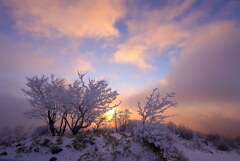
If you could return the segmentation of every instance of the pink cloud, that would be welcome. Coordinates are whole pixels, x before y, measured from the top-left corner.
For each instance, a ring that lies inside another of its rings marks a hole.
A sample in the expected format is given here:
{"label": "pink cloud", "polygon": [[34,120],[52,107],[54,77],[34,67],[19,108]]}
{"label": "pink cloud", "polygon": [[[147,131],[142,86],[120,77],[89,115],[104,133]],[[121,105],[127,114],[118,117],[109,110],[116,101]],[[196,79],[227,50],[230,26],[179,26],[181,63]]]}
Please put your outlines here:
{"label": "pink cloud", "polygon": [[14,0],[10,0],[4,3],[11,8],[12,8],[13,14],[16,20],[16,27],[21,31],[25,32],[29,32],[42,36],[50,38],[66,36],[71,37],[85,37],[104,38],[115,37],[119,35],[119,33],[115,26],[116,21],[124,15],[123,5],[121,1],[113,0],[108,0],[100,1],[96,0],[80,1],[76,1],[50,0],[52,1],[44,0],[38,1],[26,0],[20,1]]}

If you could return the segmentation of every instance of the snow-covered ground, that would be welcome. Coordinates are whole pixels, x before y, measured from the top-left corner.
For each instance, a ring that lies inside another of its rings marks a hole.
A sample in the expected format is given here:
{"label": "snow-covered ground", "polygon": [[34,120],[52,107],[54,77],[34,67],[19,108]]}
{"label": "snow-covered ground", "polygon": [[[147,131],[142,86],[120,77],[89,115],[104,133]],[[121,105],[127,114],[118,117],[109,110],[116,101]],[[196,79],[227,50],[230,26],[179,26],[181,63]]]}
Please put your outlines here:
{"label": "snow-covered ground", "polygon": [[228,152],[220,151],[213,150],[212,153],[208,152],[201,151],[199,150],[195,150],[187,148],[183,147],[185,146],[179,145],[180,148],[188,159],[191,161],[240,161],[240,155],[236,152],[231,152],[233,151]]}
{"label": "snow-covered ground", "polygon": [[[134,135],[130,133],[118,133],[111,131],[102,131],[98,133],[85,133],[76,137],[75,136],[53,137],[44,136],[40,137],[29,137],[15,142],[7,146],[0,145],[0,161],[45,161],[49,160],[53,157],[56,157],[57,161],[65,161],[70,160],[75,161],[79,160],[80,161],[102,160],[107,161],[159,161],[163,160],[160,153],[147,144],[141,141]],[[208,145],[201,145],[201,147],[195,148],[193,141],[185,140],[178,137],[171,139],[168,137],[176,137],[172,134],[167,137],[160,137],[162,136],[157,134],[148,138],[148,134],[157,133],[153,130],[143,134],[145,138],[157,145],[165,143],[170,143],[166,147],[172,154],[172,151],[180,153],[182,158],[177,157],[168,160],[173,160],[178,161],[182,160],[197,161],[240,161],[240,154],[238,150],[224,151],[219,151]],[[5,151],[8,155],[3,155]],[[177,148],[174,150],[170,149],[172,148]],[[168,141],[164,140],[168,138]]]}
{"label": "snow-covered ground", "polygon": [[196,149],[188,147],[186,142],[190,142],[188,141],[182,140],[175,143],[175,144],[178,150],[179,149],[189,160],[190,161],[240,161],[240,151],[235,150],[229,151],[220,151],[213,148],[214,147],[207,146],[201,149]]}

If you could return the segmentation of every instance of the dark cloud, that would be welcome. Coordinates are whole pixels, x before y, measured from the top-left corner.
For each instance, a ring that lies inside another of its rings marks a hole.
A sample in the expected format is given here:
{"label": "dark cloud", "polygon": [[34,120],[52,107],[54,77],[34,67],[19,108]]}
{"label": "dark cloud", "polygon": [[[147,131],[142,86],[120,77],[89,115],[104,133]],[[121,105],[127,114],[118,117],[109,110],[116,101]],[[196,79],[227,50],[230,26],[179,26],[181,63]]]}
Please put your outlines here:
{"label": "dark cloud", "polygon": [[211,101],[215,102],[222,101],[226,102],[227,101],[239,101],[240,95],[240,71],[239,73],[240,65],[239,61],[240,59],[240,29],[234,24],[230,22],[223,22],[217,23],[205,27],[196,34],[197,36],[188,42],[184,48],[181,55],[179,59],[172,63],[170,74],[166,80],[168,84],[167,88],[174,90],[178,93],[180,99],[189,102],[194,102]]}
{"label": "dark cloud", "polygon": [[24,97],[23,93],[20,89],[25,88],[24,84],[25,83],[21,81],[16,77],[0,76],[1,81],[0,88],[0,128],[7,126],[8,126],[12,128],[16,126],[17,125],[23,125],[27,127],[34,125],[39,125],[40,121],[41,120],[28,119],[24,116],[24,112],[32,108],[27,99],[28,98]]}
{"label": "dark cloud", "polygon": [[240,135],[240,131],[236,130],[240,123],[240,120],[235,113],[240,113],[240,71],[239,73],[240,65],[239,61],[240,59],[240,29],[234,22],[219,22],[217,23],[211,24],[202,28],[197,32],[195,37],[186,44],[179,59],[173,60],[170,72],[166,80],[165,79],[166,84],[161,86],[162,88],[175,91],[177,92],[177,101],[179,104],[179,110],[174,111],[181,117],[176,119],[178,123],[189,124],[194,129],[206,132],[216,132],[232,136]]}

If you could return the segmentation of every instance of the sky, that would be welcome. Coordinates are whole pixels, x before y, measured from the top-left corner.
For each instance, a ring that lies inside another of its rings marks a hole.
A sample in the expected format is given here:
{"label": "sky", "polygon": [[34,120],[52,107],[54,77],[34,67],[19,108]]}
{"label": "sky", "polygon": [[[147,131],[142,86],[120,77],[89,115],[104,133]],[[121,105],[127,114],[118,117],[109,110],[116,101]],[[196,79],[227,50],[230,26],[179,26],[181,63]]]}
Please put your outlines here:
{"label": "sky", "polygon": [[174,100],[179,104],[175,107],[170,109],[166,113],[177,115],[168,119],[168,120],[204,133],[218,133],[233,137],[240,136],[240,24],[240,0],[234,0],[114,0],[43,0],[39,1],[25,0],[0,0],[0,120],[0,127],[22,124],[28,125],[37,123],[37,121],[24,118],[23,113],[31,108],[21,90],[26,87],[26,77],[34,75],[51,74],[71,80],[77,79],[77,71],[87,71],[90,78],[105,79],[110,82],[110,86],[118,91],[122,109],[127,108],[134,113],[133,118],[137,118],[137,101],[144,102],[146,97],[150,94],[152,89],[159,88],[163,96],[167,92],[177,92]]}

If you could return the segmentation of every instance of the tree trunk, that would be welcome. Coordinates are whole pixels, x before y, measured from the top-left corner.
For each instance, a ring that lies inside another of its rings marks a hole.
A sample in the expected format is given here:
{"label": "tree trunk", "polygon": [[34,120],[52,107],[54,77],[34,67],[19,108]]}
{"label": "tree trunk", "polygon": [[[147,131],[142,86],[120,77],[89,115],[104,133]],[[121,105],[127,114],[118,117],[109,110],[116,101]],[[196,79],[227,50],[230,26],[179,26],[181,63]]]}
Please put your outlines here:
{"label": "tree trunk", "polygon": [[50,120],[49,123],[49,125],[52,136],[55,136],[55,129],[54,124],[52,120]]}
{"label": "tree trunk", "polygon": [[144,126],[146,120],[145,116],[144,118],[143,116],[143,122],[142,122]]}
{"label": "tree trunk", "polygon": [[65,120],[65,122],[61,135],[60,133],[61,137],[65,132],[66,128],[67,125]]}
{"label": "tree trunk", "polygon": [[48,111],[48,122],[49,126],[52,136],[55,136],[55,131],[54,122],[51,116],[50,111],[49,109]]}
{"label": "tree trunk", "polygon": [[115,125],[116,133],[118,131],[117,128],[117,121],[115,121]]}
{"label": "tree trunk", "polygon": [[76,135],[78,132],[78,130],[73,129],[71,130],[73,135]]}
{"label": "tree trunk", "polygon": [[75,135],[80,131],[78,130],[82,129],[77,126],[73,127],[71,130],[73,135]]}
{"label": "tree trunk", "polygon": [[55,128],[56,132],[58,136],[62,136],[64,134],[67,124],[65,119],[66,117],[66,113],[65,116],[62,116],[61,121],[61,122],[58,128]]}

